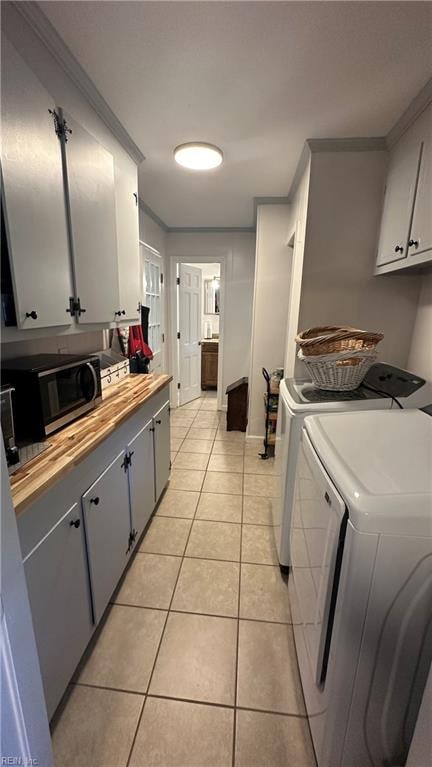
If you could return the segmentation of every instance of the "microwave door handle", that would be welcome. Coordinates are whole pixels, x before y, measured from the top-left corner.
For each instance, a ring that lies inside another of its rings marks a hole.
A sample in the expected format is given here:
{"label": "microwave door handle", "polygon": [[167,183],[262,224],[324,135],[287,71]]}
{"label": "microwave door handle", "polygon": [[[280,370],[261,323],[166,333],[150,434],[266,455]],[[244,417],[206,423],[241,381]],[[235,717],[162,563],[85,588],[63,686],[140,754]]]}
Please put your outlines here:
{"label": "microwave door handle", "polygon": [[85,364],[90,370],[92,375],[94,386],[94,390],[93,395],[91,399],[92,403],[96,398],[97,394],[97,379],[95,371],[93,366],[90,362],[86,362]]}

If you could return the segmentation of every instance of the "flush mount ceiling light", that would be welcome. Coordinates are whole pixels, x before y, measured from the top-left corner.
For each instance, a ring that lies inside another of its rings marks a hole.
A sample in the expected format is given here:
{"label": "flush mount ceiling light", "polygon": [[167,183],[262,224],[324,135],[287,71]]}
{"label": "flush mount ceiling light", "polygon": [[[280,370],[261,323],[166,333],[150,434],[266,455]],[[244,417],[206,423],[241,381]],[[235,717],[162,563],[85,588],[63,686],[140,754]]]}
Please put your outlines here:
{"label": "flush mount ceiling light", "polygon": [[177,146],[174,151],[174,158],[178,164],[189,169],[196,170],[209,170],[217,167],[223,162],[223,152],[217,147],[208,143],[198,142],[191,142]]}

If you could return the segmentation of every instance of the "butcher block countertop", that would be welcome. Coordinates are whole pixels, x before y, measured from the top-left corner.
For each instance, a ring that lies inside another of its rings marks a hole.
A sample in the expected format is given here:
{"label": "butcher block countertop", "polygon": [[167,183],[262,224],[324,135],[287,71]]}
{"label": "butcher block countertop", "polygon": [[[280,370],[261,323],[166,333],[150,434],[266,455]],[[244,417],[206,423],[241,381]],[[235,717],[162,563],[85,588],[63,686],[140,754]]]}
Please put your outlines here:
{"label": "butcher block countertop", "polygon": [[146,402],[171,382],[172,376],[155,374],[143,375],[130,375],[121,382],[104,390],[102,403],[92,411],[55,434],[48,437],[49,446],[44,452],[21,468],[10,477],[12,498],[16,513],[21,512],[61,478],[75,467],[120,425]]}

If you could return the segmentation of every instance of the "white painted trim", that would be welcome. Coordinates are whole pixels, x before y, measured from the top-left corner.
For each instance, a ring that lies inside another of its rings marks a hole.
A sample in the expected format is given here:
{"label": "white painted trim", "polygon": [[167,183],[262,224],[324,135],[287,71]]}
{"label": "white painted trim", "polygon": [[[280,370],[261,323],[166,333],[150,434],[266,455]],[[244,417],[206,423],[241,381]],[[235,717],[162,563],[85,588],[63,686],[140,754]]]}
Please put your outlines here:
{"label": "white painted trim", "polygon": [[37,2],[30,2],[26,0],[12,0],[11,4],[22,16],[37,34],[47,48],[55,58],[68,76],[80,90],[98,115],[134,161],[139,165],[145,158],[143,154],[89,77],[42,10]]}
{"label": "white painted trim", "polygon": [[432,77],[414,98],[387,135],[386,140],[387,147],[392,147],[427,107],[432,101]]}
{"label": "white painted trim", "polygon": [[178,393],[177,384],[180,379],[177,332],[178,328],[178,289],[177,282],[178,264],[183,263],[220,263],[220,303],[221,309],[219,319],[218,379],[217,386],[217,409],[222,410],[223,396],[224,340],[225,322],[225,311],[226,279],[229,263],[232,256],[231,249],[224,254],[199,256],[177,255],[170,256],[170,292],[171,346],[172,373],[173,377],[171,392],[172,407],[178,407]]}
{"label": "white painted trim", "polygon": [[[160,286],[160,300],[161,322],[161,333],[165,338],[166,334],[166,325],[165,298],[166,282],[165,276]],[[151,256],[160,259],[160,274],[164,274],[164,259],[161,253],[156,249],[139,238],[139,245],[148,250]],[[145,271],[141,248],[140,250],[140,300],[144,301],[144,285]],[[167,353],[166,348],[167,344],[161,340],[160,362],[161,366],[161,373],[165,372],[167,368]]]}

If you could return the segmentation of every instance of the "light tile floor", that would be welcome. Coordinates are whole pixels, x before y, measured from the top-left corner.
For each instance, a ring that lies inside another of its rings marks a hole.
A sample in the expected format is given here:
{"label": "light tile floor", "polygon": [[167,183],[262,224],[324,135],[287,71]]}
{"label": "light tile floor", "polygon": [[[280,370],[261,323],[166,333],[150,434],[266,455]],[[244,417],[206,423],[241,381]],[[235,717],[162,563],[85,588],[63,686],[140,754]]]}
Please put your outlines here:
{"label": "light tile floor", "polygon": [[169,486],[103,621],[76,674],[52,730],[56,767],[226,767],[316,767],[297,666],[286,580],[279,571],[271,526],[270,499],[273,493],[272,460],[262,461],[240,432],[226,432],[224,414],[217,412],[215,395],[209,391],[199,399],[172,413],[172,470]]}

